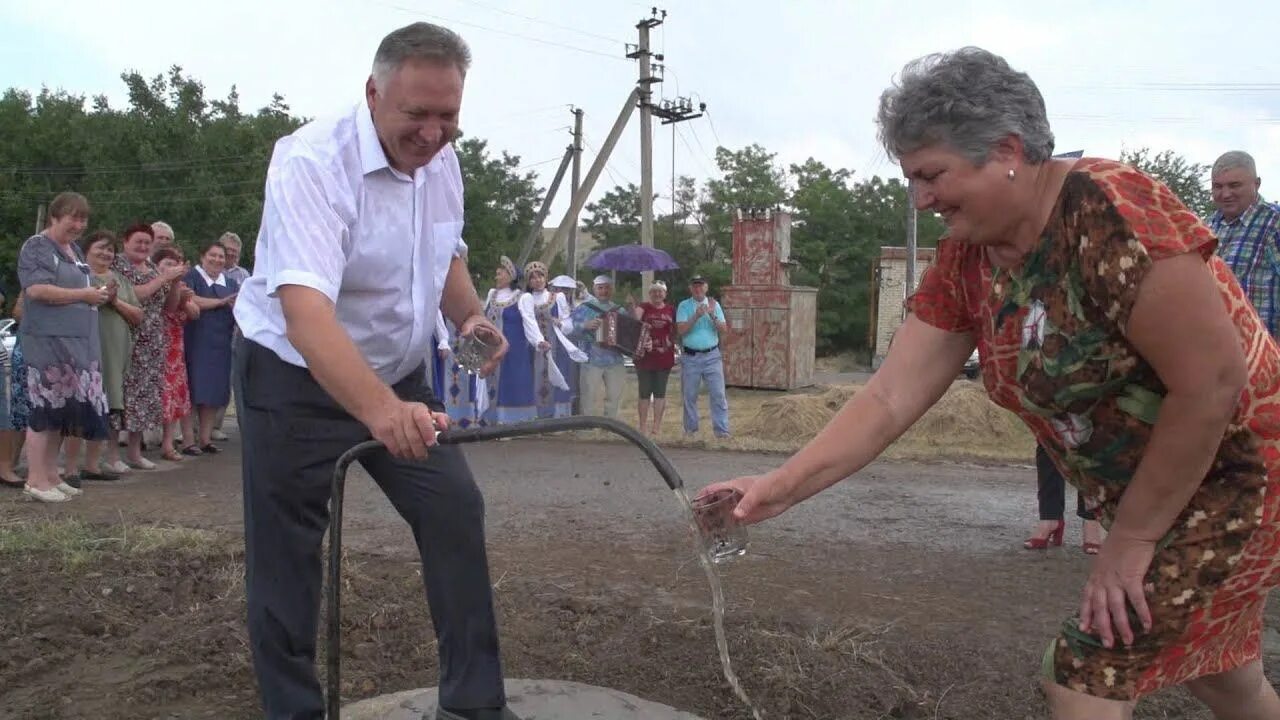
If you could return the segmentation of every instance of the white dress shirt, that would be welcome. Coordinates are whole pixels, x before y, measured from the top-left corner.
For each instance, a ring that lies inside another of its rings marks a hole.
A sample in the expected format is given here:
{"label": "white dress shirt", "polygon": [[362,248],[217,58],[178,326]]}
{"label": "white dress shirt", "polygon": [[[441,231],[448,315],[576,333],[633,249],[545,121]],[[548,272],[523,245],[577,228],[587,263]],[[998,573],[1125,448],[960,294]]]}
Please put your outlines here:
{"label": "white dress shirt", "polygon": [[268,171],[263,216],[256,247],[254,274],[244,283],[235,306],[235,317],[246,338],[267,347],[288,363],[306,367],[306,362],[288,340],[281,305],[275,294],[282,285],[298,285],[316,289],[334,302],[338,320],[377,375],[390,385],[407,376],[426,360],[451,259],[466,253],[463,239],[463,188],[458,158],[450,145],[411,177],[391,168],[376,134],[368,107],[362,101],[353,111],[335,119],[312,122],[277,142]]}

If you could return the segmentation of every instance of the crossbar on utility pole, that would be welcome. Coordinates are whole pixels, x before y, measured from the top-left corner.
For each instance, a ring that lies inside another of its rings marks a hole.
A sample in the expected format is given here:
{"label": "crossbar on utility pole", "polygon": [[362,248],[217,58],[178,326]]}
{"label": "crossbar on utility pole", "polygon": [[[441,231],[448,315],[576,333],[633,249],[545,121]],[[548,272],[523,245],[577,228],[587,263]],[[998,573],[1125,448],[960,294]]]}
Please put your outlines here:
{"label": "crossbar on utility pole", "polygon": [[582,184],[574,194],[569,208],[551,240],[543,252],[542,261],[549,265],[559,253],[586,202],[631,116],[639,102],[639,88],[635,88],[629,94],[609,134],[603,143]]}

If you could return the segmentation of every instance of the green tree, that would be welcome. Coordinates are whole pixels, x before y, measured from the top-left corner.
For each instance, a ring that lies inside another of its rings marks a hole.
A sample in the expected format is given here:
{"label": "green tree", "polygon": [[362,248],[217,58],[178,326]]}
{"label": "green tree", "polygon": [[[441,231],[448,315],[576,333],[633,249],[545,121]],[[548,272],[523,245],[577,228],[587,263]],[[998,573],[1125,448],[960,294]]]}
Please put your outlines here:
{"label": "green tree", "polygon": [[731,256],[733,218],[737,210],[743,208],[781,208],[787,200],[786,174],[773,163],[776,155],[755,143],[736,152],[720,146],[716,150],[716,163],[722,177],[709,180],[701,204],[705,230],[701,246],[703,262],[720,260]]}
{"label": "green tree", "polygon": [[1171,150],[1167,150],[1154,154],[1146,146],[1132,151],[1122,151],[1119,160],[1161,181],[1173,191],[1191,211],[1204,219],[1214,212],[1208,179],[1211,166],[1192,162]]}
{"label": "green tree", "polygon": [[624,186],[615,186],[598,200],[585,206],[587,217],[583,224],[584,229],[598,237],[598,248],[606,248],[639,243],[641,222],[640,195],[639,189],[636,185],[629,183]]}
{"label": "green tree", "polygon": [[[456,144],[464,186],[465,237],[469,248],[468,265],[478,289],[482,292],[493,285],[492,274],[503,254],[517,261],[525,238],[531,227],[543,194],[535,182],[536,175],[531,172],[519,173],[521,159],[504,151],[495,156],[490,153],[487,141],[477,138],[464,138]],[[536,247],[531,258],[539,255]]]}

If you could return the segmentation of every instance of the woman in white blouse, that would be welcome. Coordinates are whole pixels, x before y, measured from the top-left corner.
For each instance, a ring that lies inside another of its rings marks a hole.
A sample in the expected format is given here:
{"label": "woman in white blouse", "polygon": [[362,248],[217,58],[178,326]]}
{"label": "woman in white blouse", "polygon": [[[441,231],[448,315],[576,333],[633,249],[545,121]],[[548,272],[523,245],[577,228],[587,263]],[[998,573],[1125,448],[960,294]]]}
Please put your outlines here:
{"label": "woman in white blouse", "polygon": [[537,417],[565,417],[571,414],[572,398],[565,370],[572,365],[572,355],[581,354],[565,336],[572,330],[569,305],[563,295],[547,289],[548,272],[545,264],[534,260],[525,266],[527,290],[518,301],[522,316],[526,316],[526,308],[533,313],[542,342],[535,345],[532,358],[533,386]]}

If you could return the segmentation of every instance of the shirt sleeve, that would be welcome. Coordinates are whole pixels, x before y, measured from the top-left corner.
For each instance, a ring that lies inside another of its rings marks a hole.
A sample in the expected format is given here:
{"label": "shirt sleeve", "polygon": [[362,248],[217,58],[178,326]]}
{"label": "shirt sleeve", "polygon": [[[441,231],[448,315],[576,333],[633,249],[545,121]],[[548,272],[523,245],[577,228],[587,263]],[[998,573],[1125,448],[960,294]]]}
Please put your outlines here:
{"label": "shirt sleeve", "polygon": [[522,293],[516,302],[522,319],[523,329],[527,341],[534,346],[546,341],[538,325],[534,307],[534,299],[530,293]]}
{"label": "shirt sleeve", "polygon": [[46,242],[41,241],[40,236],[35,236],[24,243],[19,254],[17,272],[21,288],[25,290],[36,285],[56,285],[58,258],[53,254],[57,251]]}
{"label": "shirt sleeve", "polygon": [[564,295],[557,293],[556,298],[557,313],[559,320],[561,332],[568,334],[572,332],[573,324],[570,309],[569,311],[568,303]]}
{"label": "shirt sleeve", "polygon": [[444,319],[442,312],[437,311],[436,316],[436,327],[437,345],[438,349],[448,350],[451,346],[451,337]]}
{"label": "shirt sleeve", "polygon": [[727,322],[726,317],[723,310],[723,305],[718,299],[716,302],[716,309],[715,314],[717,319],[721,322]]}
{"label": "shirt sleeve", "polygon": [[1064,190],[1069,202],[1065,210],[1070,251],[1077,257],[1083,290],[1098,308],[1123,332],[1136,302],[1141,284],[1155,261],[1194,252],[1208,262],[1219,262],[1214,255],[1217,242],[1212,233],[1165,185],[1127,166],[1107,161],[1095,163],[1086,173],[1073,174]]}
{"label": "shirt sleeve", "polygon": [[[979,247],[971,248],[944,238],[939,242],[935,263],[925,271],[917,288],[906,300],[907,310],[928,324],[946,331],[960,333],[974,333],[977,326],[967,299],[966,280],[977,271],[976,264],[965,262],[971,250],[982,251]],[[895,292],[897,288],[881,286],[880,292]]]}
{"label": "shirt sleeve", "polygon": [[687,300],[682,302],[677,306],[676,317],[676,321],[682,323],[687,322],[692,318],[693,312],[693,304]]}
{"label": "shirt sleeve", "polygon": [[346,224],[335,210],[331,201],[338,191],[334,180],[313,159],[293,154],[269,169],[266,185],[263,220],[268,241],[258,245],[258,265],[266,269],[268,293],[273,297],[282,285],[299,285],[317,290],[336,303],[346,262],[343,244],[349,234]]}

